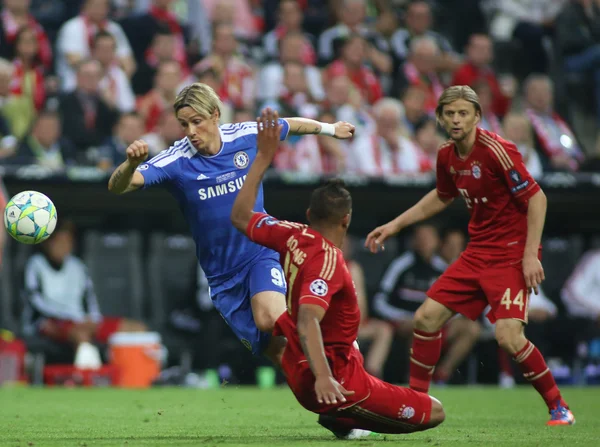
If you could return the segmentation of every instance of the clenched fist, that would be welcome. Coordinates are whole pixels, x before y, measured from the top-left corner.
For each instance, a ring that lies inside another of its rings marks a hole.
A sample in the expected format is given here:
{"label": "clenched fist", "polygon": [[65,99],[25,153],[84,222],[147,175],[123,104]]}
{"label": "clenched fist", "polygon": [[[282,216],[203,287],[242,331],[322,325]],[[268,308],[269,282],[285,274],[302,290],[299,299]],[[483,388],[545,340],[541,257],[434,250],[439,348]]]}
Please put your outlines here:
{"label": "clenched fist", "polygon": [[149,152],[148,148],[148,144],[142,140],[136,140],[126,149],[126,153],[127,159],[130,163],[136,167],[147,159]]}
{"label": "clenched fist", "polygon": [[355,130],[355,126],[347,122],[339,121],[333,124],[335,131],[334,138],[339,139],[348,139],[353,137]]}

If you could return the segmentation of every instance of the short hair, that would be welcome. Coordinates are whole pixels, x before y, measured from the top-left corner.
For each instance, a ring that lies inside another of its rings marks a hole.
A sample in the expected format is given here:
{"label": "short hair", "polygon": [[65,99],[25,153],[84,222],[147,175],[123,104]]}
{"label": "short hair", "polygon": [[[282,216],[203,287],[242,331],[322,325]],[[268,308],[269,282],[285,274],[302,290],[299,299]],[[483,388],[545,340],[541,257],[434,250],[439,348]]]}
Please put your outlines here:
{"label": "short hair", "polygon": [[482,116],[482,110],[477,93],[470,87],[465,85],[457,85],[446,88],[440,97],[435,112],[437,119],[441,121],[444,106],[450,104],[456,100],[463,99],[473,104],[477,113],[478,112]]}
{"label": "short hair", "polygon": [[538,81],[542,81],[547,83],[550,87],[552,89],[554,85],[552,79],[548,76],[544,74],[538,73],[533,73],[526,78],[523,83],[523,92],[527,95],[529,89],[532,83]]}
{"label": "short hair", "polygon": [[320,222],[337,223],[352,211],[352,198],[350,192],[346,189],[344,181],[340,179],[331,179],[325,184],[314,190],[311,195],[309,208],[311,220]]}
{"label": "short hair", "polygon": [[183,88],[177,96],[174,103],[174,110],[176,114],[181,109],[185,107],[190,107],[197,113],[204,118],[209,118],[216,110],[221,117],[222,102],[216,92],[209,86],[198,82],[197,82]]}
{"label": "short hair", "polygon": [[373,106],[373,114],[377,117],[381,115],[385,110],[393,110],[397,117],[399,121],[403,120],[405,116],[405,108],[402,102],[396,99],[388,97],[386,97],[377,101]]}
{"label": "short hair", "polygon": [[98,41],[103,38],[108,38],[112,39],[116,47],[116,40],[115,36],[107,31],[103,30],[101,30],[95,35],[92,41],[92,47],[95,48],[97,44]]}
{"label": "short hair", "polygon": [[410,52],[411,54],[415,53],[418,48],[422,46],[428,46],[434,49],[437,54],[441,51],[437,42],[433,37],[429,36],[419,36],[411,39],[410,44]]}

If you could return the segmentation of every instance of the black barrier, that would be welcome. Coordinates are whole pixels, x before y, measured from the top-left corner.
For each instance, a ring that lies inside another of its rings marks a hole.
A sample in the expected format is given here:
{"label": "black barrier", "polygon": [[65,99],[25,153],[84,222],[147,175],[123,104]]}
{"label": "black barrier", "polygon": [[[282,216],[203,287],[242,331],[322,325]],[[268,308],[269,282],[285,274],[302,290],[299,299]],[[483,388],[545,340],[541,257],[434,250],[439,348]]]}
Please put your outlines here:
{"label": "black barrier", "polygon": [[[116,228],[134,228],[150,230],[185,231],[186,225],[176,202],[165,189],[157,187],[120,196],[112,195],[107,189],[108,174],[92,168],[73,168],[60,175],[53,174],[40,166],[28,166],[12,169],[4,167],[1,173],[10,196],[22,190],[35,190],[45,193],[54,201],[60,216],[71,215],[94,226]],[[551,173],[538,180],[548,197],[547,231],[559,233],[582,232],[587,233],[600,232],[600,173],[587,174]],[[348,175],[343,177],[353,195],[354,209],[352,228],[354,233],[363,233],[392,218],[415,203],[436,184],[432,175],[402,176],[385,179],[370,179]],[[304,213],[311,190],[323,181],[317,176],[269,172],[264,185],[266,207],[269,212],[281,218],[304,222]],[[437,218],[442,225],[465,225],[468,219],[466,208],[460,198]]]}

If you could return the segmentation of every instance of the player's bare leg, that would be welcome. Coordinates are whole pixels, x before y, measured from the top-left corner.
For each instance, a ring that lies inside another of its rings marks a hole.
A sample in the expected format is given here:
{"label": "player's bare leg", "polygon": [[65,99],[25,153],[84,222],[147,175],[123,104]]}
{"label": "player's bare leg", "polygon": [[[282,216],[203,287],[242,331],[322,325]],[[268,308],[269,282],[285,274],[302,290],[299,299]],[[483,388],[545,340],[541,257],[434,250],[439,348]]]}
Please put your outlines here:
{"label": "player's bare leg", "polygon": [[479,322],[460,317],[449,322],[448,326],[448,348],[441,362],[436,368],[434,376],[436,380],[444,381],[448,380],[456,368],[468,355],[479,338],[481,331],[481,326]]}
{"label": "player's bare leg", "polygon": [[415,390],[427,393],[435,367],[440,358],[442,345],[441,327],[456,313],[434,300],[428,297],[415,313],[413,321],[413,335],[412,346],[410,356],[410,372],[409,387]]}
{"label": "player's bare leg", "polygon": [[394,329],[390,324],[384,321],[375,320],[367,323],[359,332],[359,339],[363,338],[373,340],[365,359],[365,369],[371,374],[380,378],[383,376],[383,369],[390,350],[394,334]]}
{"label": "player's bare leg", "polygon": [[[254,320],[258,329],[262,332],[272,333],[276,321],[286,310],[285,296],[279,292],[271,291],[264,291],[256,294],[251,298],[251,303]],[[264,354],[268,358],[279,368],[281,364],[281,359],[285,346],[285,338],[281,337],[273,337]]]}
{"label": "player's bare leg", "polygon": [[549,408],[551,419],[547,425],[572,425],[576,420],[563,399],[552,374],[540,352],[524,335],[524,324],[520,320],[512,319],[499,319],[496,324],[496,338],[500,347],[510,354],[519,366],[524,376],[534,387],[542,397]]}

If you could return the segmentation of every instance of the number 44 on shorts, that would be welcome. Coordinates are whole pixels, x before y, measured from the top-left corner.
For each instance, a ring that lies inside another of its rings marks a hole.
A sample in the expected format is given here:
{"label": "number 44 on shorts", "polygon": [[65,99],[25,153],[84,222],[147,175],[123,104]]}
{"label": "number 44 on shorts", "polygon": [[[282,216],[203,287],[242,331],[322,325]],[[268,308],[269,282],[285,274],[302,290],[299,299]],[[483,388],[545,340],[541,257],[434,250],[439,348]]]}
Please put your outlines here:
{"label": "number 44 on shorts", "polygon": [[513,305],[518,306],[520,311],[522,311],[525,304],[524,296],[525,297],[524,291],[522,288],[512,299],[511,290],[512,289],[508,288],[505,291],[500,303],[505,306],[507,310]]}

